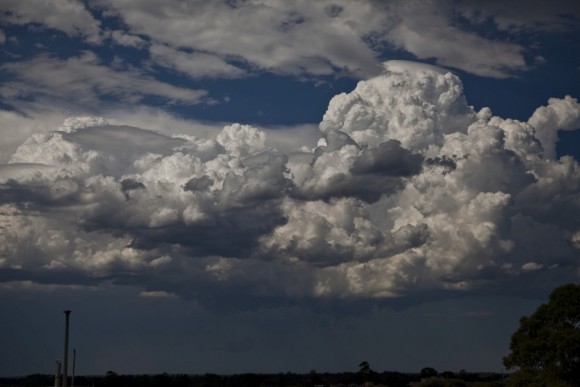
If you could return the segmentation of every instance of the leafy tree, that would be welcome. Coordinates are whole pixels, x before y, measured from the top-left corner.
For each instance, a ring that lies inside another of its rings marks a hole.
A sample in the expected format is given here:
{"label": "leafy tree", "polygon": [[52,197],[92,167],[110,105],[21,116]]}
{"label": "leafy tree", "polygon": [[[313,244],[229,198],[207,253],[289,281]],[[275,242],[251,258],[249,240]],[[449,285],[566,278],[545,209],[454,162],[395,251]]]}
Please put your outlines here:
{"label": "leafy tree", "polygon": [[508,386],[580,386],[580,285],[568,284],[557,288],[553,291],[547,304],[541,304],[531,316],[521,318],[519,329],[512,335],[509,355],[503,358],[504,365],[509,369],[519,370],[509,379]]}

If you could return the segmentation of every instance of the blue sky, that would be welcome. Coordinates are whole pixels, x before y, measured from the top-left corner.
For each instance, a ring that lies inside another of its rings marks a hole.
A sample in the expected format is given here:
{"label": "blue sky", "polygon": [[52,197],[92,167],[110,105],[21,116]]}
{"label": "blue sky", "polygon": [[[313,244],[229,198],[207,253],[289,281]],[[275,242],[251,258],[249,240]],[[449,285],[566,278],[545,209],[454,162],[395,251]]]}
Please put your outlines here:
{"label": "blue sky", "polygon": [[503,371],[501,362],[520,317],[531,312],[559,283],[578,282],[580,247],[580,52],[580,7],[570,1],[295,1],[30,1],[4,0],[0,10],[0,318],[0,376],[52,372],[55,359],[62,359],[62,309],[72,309],[71,348],[77,348],[79,373],[197,373],[349,371],[366,359],[374,370],[417,371],[428,365],[438,370]]}

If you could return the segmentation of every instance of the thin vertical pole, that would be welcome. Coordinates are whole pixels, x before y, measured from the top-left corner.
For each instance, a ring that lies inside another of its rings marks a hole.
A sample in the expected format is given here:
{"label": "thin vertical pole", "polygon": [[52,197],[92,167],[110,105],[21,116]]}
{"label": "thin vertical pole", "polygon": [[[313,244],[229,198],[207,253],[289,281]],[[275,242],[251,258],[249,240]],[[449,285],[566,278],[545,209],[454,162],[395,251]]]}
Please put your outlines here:
{"label": "thin vertical pole", "polygon": [[63,387],[67,387],[68,385],[68,350],[69,328],[69,316],[71,312],[70,310],[66,310],[64,311],[65,315],[65,331],[64,350],[63,373]]}
{"label": "thin vertical pole", "polygon": [[57,360],[56,362],[55,377],[55,387],[61,387],[61,362]]}
{"label": "thin vertical pole", "polygon": [[73,387],[75,386],[74,382],[75,378],[76,358],[76,349],[73,349],[73,363],[72,376],[71,387]]}

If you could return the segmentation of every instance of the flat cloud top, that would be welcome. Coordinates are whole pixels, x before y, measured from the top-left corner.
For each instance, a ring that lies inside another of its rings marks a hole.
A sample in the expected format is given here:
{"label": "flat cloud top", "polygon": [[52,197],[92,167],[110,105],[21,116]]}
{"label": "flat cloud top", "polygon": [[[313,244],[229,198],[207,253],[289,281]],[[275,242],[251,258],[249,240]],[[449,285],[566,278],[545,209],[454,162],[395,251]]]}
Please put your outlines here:
{"label": "flat cloud top", "polygon": [[387,71],[398,72],[408,72],[417,73],[421,71],[430,72],[436,72],[442,74],[450,72],[442,67],[423,63],[401,60],[389,60],[383,63],[384,66]]}
{"label": "flat cloud top", "polygon": [[547,107],[540,107],[527,122],[493,116],[488,108],[476,112],[467,103],[460,78],[439,68],[395,60],[387,63],[384,74],[359,83],[351,93],[334,96],[320,125],[322,138],[316,148],[282,152],[269,147],[265,132],[248,125],[228,125],[213,139],[161,134],[134,127],[108,124],[105,119],[84,117],[69,120],[57,131],[31,135],[0,169],[0,190],[4,198],[0,206],[0,269],[10,278],[40,271],[47,274],[76,273],[77,285],[92,285],[101,281],[127,281],[143,288],[143,297],[206,297],[231,294],[248,298],[320,299],[385,298],[428,292],[478,292],[490,289],[524,288],[531,276],[548,274],[559,281],[577,280],[580,233],[580,167],[570,156],[555,160],[551,153],[556,131],[564,121],[571,128],[577,124],[580,106],[574,98],[552,99]]}

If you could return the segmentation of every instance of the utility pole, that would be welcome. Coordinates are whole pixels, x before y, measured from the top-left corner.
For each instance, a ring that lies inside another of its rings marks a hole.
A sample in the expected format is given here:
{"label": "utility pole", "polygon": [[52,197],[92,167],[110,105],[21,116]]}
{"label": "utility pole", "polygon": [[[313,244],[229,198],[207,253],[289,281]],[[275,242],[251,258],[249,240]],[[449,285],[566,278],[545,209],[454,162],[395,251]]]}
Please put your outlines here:
{"label": "utility pole", "polygon": [[68,350],[69,328],[69,316],[71,312],[70,310],[66,310],[64,311],[65,315],[65,331],[64,350],[63,373],[63,387],[67,387],[68,385]]}

